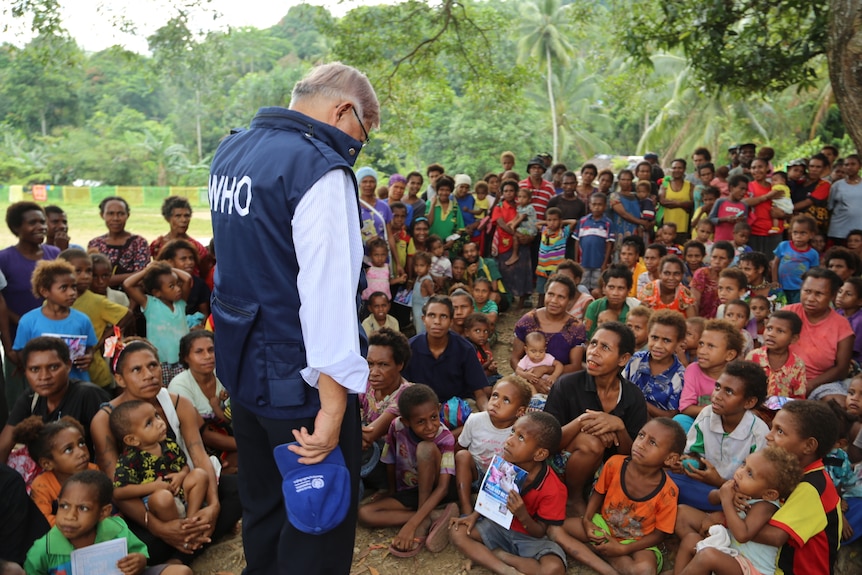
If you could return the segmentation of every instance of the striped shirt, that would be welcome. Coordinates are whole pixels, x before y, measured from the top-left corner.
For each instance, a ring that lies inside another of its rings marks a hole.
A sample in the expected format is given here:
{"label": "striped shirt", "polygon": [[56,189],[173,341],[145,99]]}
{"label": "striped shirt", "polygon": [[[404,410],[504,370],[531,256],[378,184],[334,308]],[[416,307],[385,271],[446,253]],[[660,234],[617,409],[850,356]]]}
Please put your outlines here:
{"label": "striped shirt", "polygon": [[550,182],[543,180],[539,188],[534,187],[529,178],[527,178],[519,182],[520,189],[526,189],[530,190],[532,196],[531,200],[531,204],[535,210],[538,220],[544,220],[548,202],[557,194]]}
{"label": "striped shirt", "polygon": [[547,227],[542,231],[538,255],[538,262],[535,274],[540,277],[548,277],[554,273],[559,265],[565,258],[566,240],[569,234],[569,226],[564,226],[563,228],[554,233],[549,232]]}

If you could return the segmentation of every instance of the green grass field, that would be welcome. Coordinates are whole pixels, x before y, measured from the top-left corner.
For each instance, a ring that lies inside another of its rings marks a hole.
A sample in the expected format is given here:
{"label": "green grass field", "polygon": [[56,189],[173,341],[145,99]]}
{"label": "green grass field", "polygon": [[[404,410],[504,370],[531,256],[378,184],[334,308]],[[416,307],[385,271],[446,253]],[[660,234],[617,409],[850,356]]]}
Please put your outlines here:
{"label": "green grass field", "polygon": [[[97,206],[84,204],[61,205],[67,214],[69,223],[71,242],[86,247],[89,240],[106,232],[106,228],[99,214]],[[158,207],[133,206],[126,228],[131,233],[143,235],[149,242],[168,231],[168,224],[163,218]],[[195,208],[193,214],[189,234],[197,240],[206,245],[212,236],[210,213],[206,208]],[[0,230],[0,250],[18,242],[5,223]],[[10,202],[0,202],[0,208],[4,214]]]}

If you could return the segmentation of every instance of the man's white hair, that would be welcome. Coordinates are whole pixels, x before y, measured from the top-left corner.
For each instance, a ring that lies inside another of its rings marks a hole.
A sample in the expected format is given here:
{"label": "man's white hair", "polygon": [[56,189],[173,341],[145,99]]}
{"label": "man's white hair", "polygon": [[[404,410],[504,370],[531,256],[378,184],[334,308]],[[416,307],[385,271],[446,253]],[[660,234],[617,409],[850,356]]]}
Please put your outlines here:
{"label": "man's white hair", "polygon": [[365,124],[371,129],[379,126],[380,119],[379,104],[376,94],[367,76],[353,67],[336,62],[315,67],[301,80],[293,88],[290,107],[297,103],[310,98],[328,98],[337,100],[341,99],[351,101]]}

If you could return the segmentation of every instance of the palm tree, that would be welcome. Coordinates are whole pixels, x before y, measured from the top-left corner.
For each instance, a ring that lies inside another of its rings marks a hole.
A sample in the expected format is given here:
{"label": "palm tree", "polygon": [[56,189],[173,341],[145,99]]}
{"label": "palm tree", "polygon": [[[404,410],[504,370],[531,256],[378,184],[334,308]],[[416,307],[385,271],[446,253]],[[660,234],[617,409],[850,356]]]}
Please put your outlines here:
{"label": "palm tree", "polygon": [[519,62],[523,63],[530,58],[544,63],[546,68],[545,72],[553,136],[553,157],[559,159],[559,133],[557,121],[556,104],[553,89],[553,66],[555,62],[565,65],[569,63],[573,48],[568,39],[568,5],[562,6],[560,0],[535,0],[535,2],[523,4],[521,12],[522,18],[522,36],[518,44]]}

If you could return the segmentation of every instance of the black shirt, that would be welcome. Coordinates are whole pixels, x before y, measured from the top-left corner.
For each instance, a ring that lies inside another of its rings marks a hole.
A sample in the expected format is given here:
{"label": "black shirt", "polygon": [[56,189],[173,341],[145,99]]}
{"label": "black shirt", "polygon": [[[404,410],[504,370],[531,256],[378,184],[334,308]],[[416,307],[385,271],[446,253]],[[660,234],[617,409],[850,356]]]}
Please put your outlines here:
{"label": "black shirt", "polygon": [[35,541],[47,533],[50,527],[44,516],[27,493],[23,479],[19,473],[6,465],[0,462],[0,520],[0,559],[17,563],[22,566],[28,551]]}
{"label": "black shirt", "polygon": [[[598,395],[594,378],[585,371],[579,371],[562,377],[552,386],[544,410],[555,417],[563,427],[588,410],[604,411]],[[648,419],[646,402],[640,389],[629,381],[621,378],[621,398],[610,414],[620,418],[623,422],[632,441]],[[617,453],[617,448],[613,446],[605,451],[605,459]]]}
{"label": "black shirt", "polygon": [[476,391],[482,389],[488,385],[484,370],[479,362],[475,348],[472,343],[450,330],[448,337],[448,343],[446,348],[438,358],[434,358],[429,348],[426,334],[415,335],[410,341],[412,356],[409,363],[402,372],[402,376],[410,382],[426,384],[436,392],[440,402],[445,402],[454,397],[473,399]]}
{"label": "black shirt", "polygon": [[49,412],[46,398],[36,396],[32,390],[25,391],[17,400],[9,415],[8,424],[14,426],[32,415],[39,415],[46,423],[58,420],[64,416],[71,416],[83,425],[85,432],[85,438],[92,457],[93,453],[93,447],[90,435],[90,423],[102,404],[111,401],[108,393],[93,383],[70,378],[67,391],[60,403],[54,411]]}

